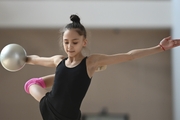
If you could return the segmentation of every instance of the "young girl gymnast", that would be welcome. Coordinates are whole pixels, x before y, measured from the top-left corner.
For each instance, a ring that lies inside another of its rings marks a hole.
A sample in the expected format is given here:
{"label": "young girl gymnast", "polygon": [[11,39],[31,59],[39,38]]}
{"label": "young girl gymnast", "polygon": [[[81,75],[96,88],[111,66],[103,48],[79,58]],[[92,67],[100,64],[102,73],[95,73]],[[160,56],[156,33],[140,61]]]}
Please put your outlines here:
{"label": "young girl gymnast", "polygon": [[[94,74],[99,68],[104,67],[108,65],[116,64],[144,57],[150,55],[158,53],[176,47],[180,45],[180,39],[176,39],[174,40],[169,37],[164,38],[159,44],[153,47],[132,50],[126,53],[119,53],[110,55],[102,54],[94,54],[87,56],[83,56],[82,50],[87,44],[87,38],[86,31],[85,27],[81,24],[80,19],[77,15],[71,15],[70,18],[72,22],[66,25],[62,33],[62,41],[64,49],[67,55],[67,58],[61,55],[57,55],[50,57],[40,57],[36,55],[31,55],[27,56],[27,64],[35,65],[39,65],[49,67],[56,67],[56,71],[55,74],[39,78],[33,78],[27,81],[24,86],[26,92],[32,95],[40,104],[40,109],[43,120],[80,120],[81,116],[81,112],[80,109],[82,101],[85,96],[90,84]],[[52,90],[48,91],[44,88],[52,86]]]}

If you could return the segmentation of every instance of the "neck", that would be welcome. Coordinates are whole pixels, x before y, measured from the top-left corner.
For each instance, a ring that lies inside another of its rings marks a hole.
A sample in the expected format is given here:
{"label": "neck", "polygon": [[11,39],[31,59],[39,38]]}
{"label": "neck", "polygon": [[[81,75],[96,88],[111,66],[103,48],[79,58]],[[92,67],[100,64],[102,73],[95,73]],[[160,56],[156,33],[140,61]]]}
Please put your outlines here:
{"label": "neck", "polygon": [[71,57],[69,55],[67,61],[71,63],[80,61],[85,57],[81,54]]}

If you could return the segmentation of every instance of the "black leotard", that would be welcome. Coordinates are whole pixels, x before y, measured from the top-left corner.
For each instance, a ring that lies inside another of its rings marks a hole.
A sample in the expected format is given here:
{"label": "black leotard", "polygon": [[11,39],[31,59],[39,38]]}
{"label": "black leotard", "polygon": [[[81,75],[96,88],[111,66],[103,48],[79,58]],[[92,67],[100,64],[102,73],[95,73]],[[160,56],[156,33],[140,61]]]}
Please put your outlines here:
{"label": "black leotard", "polygon": [[40,102],[40,108],[42,116],[44,120],[79,120],[80,114],[80,107],[83,99],[89,87],[91,80],[88,75],[87,73],[86,60],[86,56],[76,67],[70,68],[66,67],[65,62],[67,58],[62,60],[57,67],[56,70],[55,78],[53,86],[51,91],[46,94],[45,97],[42,98]]}

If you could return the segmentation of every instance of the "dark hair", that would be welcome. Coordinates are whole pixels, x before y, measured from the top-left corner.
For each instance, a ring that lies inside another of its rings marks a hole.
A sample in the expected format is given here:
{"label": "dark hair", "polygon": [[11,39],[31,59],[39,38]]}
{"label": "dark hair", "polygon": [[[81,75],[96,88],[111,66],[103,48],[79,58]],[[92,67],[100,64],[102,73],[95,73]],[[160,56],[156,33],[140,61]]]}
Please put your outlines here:
{"label": "dark hair", "polygon": [[86,30],[84,26],[80,23],[80,19],[77,15],[74,15],[74,14],[70,16],[70,21],[71,19],[72,23],[67,24],[64,29],[62,33],[62,37],[65,31],[66,30],[75,29],[78,34],[81,35],[83,35],[86,39],[87,35]]}

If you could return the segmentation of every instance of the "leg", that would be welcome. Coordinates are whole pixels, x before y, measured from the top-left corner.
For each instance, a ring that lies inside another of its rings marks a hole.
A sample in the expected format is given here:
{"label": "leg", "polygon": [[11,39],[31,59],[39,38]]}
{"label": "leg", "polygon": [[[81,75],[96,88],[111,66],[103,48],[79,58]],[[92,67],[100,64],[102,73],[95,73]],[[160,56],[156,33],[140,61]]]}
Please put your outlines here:
{"label": "leg", "polygon": [[53,85],[54,81],[55,74],[51,74],[53,75],[48,75],[40,78],[42,78],[43,79],[46,86],[47,87],[51,87]]}
{"label": "leg", "polygon": [[54,82],[54,78],[55,74],[51,74],[53,75],[49,75],[39,78],[33,78],[29,80],[25,83],[24,88],[26,92],[31,94],[37,101],[40,101],[44,96],[47,92],[47,90],[43,88],[50,87],[52,86]]}
{"label": "leg", "polygon": [[30,92],[31,96],[35,97],[33,98],[36,99],[39,103],[40,101],[45,95],[48,91],[40,86],[36,84],[34,84],[30,86],[29,89],[29,94]]}
{"label": "leg", "polygon": [[29,80],[25,83],[24,88],[27,93],[32,95],[37,101],[40,101],[43,96],[44,98],[44,96],[47,92],[47,90],[43,89],[47,87],[46,86],[43,79],[41,78],[33,78]]}

